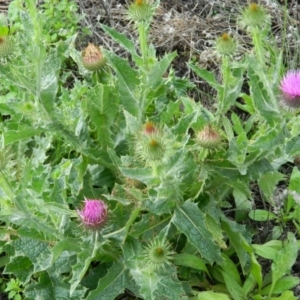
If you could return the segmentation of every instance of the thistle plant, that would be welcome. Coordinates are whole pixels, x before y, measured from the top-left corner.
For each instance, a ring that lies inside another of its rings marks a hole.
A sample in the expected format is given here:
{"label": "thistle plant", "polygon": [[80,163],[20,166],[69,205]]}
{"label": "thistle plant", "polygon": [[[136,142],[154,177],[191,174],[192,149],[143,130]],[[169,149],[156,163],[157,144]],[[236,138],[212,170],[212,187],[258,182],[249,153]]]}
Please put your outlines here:
{"label": "thistle plant", "polygon": [[[188,79],[177,77],[171,65],[177,53],[167,53],[158,59],[154,46],[149,43],[148,36],[151,21],[159,2],[137,0],[128,5],[128,15],[139,35],[138,44],[112,28],[102,25],[103,31],[128,52],[131,63],[113,52],[91,44],[81,53],[75,47],[76,32],[70,33],[68,39],[58,40],[44,35],[48,25],[33,0],[26,0],[23,5],[12,1],[11,24],[18,24],[15,31],[22,55],[0,67],[1,87],[0,106],[4,116],[0,121],[2,166],[0,173],[1,222],[0,261],[4,276],[19,280],[25,299],[97,299],[114,300],[126,291],[142,299],[152,300],[173,299],[276,299],[279,290],[293,300],[292,287],[299,283],[299,279],[289,273],[297,255],[298,248],[294,234],[259,245],[253,243],[253,230],[246,225],[253,213],[253,184],[267,206],[272,205],[277,184],[287,179],[280,168],[299,154],[299,116],[279,109],[278,101],[296,102],[298,89],[290,85],[298,81],[298,73],[289,73],[283,78],[282,53],[275,45],[272,53],[258,34],[260,28],[266,36],[270,33],[266,21],[262,26],[250,23],[252,13],[260,16],[266,12],[258,5],[247,8],[242,16],[248,23],[247,30],[253,41],[255,51],[245,53],[239,62],[233,59],[238,42],[228,34],[223,34],[215,43],[221,57],[221,79],[217,79],[214,73],[189,62],[189,67],[215,90],[215,110],[211,111],[200,102],[190,98],[189,89],[192,85]],[[296,187],[299,177],[296,171],[291,180],[286,212],[289,218],[299,218],[296,201],[300,190]],[[265,280],[258,257],[269,260],[272,266]],[[64,68],[72,59],[80,66],[73,75]],[[108,65],[112,72],[108,78],[98,76]],[[91,72],[80,68],[84,63]],[[226,135],[226,148],[221,146]],[[13,163],[6,162],[11,156]]]}
{"label": "thistle plant", "polygon": [[250,32],[256,53],[261,65],[264,66],[266,62],[265,53],[263,44],[263,40],[269,32],[271,22],[270,16],[266,11],[260,4],[254,3],[250,3],[249,6],[244,9],[241,14],[240,20],[240,24]]}

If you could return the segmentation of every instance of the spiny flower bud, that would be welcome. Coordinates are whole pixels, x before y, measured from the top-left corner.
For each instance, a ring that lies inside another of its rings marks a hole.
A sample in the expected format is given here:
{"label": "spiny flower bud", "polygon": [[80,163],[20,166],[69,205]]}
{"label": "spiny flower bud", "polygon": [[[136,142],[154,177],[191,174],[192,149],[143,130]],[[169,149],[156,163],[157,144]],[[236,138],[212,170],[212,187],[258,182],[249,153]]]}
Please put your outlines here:
{"label": "spiny flower bud", "polygon": [[215,148],[219,146],[221,142],[221,137],[219,133],[216,130],[212,129],[210,125],[208,125],[202,130],[196,134],[196,142],[205,148],[211,149]]}
{"label": "spiny flower bud", "polygon": [[144,148],[147,159],[154,161],[161,160],[164,154],[165,150],[164,144],[163,143],[160,139],[156,137],[153,137],[144,142],[144,147],[146,148]]}
{"label": "spiny flower bud", "polygon": [[149,265],[150,263],[149,267],[157,270],[160,269],[164,269],[167,264],[170,264],[170,261],[174,252],[170,251],[170,247],[172,246],[165,241],[158,238],[156,238],[148,244],[144,249],[142,255],[142,257]]}
{"label": "spiny flower bud", "polygon": [[226,33],[223,33],[222,36],[217,39],[216,44],[216,48],[217,52],[221,55],[233,55],[236,49],[236,44],[235,40]]}
{"label": "spiny flower bud", "polygon": [[269,14],[267,14],[264,8],[258,4],[254,3],[250,3],[250,5],[242,12],[241,21],[241,22],[244,27],[253,28],[264,28],[266,25],[270,23],[270,18]]}
{"label": "spiny flower bud", "polygon": [[149,22],[151,19],[155,8],[147,1],[149,0],[136,0],[128,6],[128,17],[135,22]]}
{"label": "spiny flower bud", "polygon": [[165,134],[161,128],[150,121],[147,121],[143,126],[143,127],[136,137],[136,156],[142,160],[150,163],[164,160],[167,149],[167,144]]}
{"label": "spiny flower bud", "polygon": [[295,109],[300,107],[300,72],[299,70],[297,71],[288,71],[281,81],[280,85],[280,89],[282,93],[283,99],[282,97],[283,103],[284,105],[289,108],[295,108]]}
{"label": "spiny flower bud", "polygon": [[101,69],[105,66],[107,61],[106,60],[101,51],[99,47],[94,45],[93,43],[89,43],[87,47],[82,51],[82,61],[83,65],[87,70],[92,71],[97,71]]}
{"label": "spiny flower bud", "polygon": [[6,58],[12,54],[13,52],[14,45],[11,37],[9,36],[0,36],[0,59],[2,58]]}
{"label": "spiny flower bud", "polygon": [[78,211],[79,216],[83,224],[87,229],[96,230],[102,228],[105,223],[107,219],[107,207],[105,203],[101,200],[91,200],[85,199],[85,201],[83,209]]}

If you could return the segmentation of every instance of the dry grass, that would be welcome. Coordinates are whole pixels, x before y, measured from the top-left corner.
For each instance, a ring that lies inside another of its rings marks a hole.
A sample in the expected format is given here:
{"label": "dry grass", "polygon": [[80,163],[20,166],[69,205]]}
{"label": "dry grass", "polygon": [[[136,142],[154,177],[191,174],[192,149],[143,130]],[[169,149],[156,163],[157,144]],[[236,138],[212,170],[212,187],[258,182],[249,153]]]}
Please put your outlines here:
{"label": "dry grass", "polygon": [[[215,93],[205,82],[195,76],[186,66],[186,62],[192,59],[202,67],[214,71],[219,77],[219,59],[214,50],[214,41],[226,31],[238,41],[239,51],[235,59],[239,59],[240,55],[251,49],[251,41],[246,32],[240,29],[237,18],[241,9],[250,2],[246,0],[216,0],[212,1],[202,0],[162,0],[151,26],[150,41],[157,50],[158,56],[166,52],[177,51],[179,57],[174,61],[173,66],[178,76],[190,78],[197,86],[197,90],[193,91],[191,96],[197,101],[201,101],[206,106],[212,106]],[[102,31],[100,23],[106,24],[125,34],[132,40],[138,43],[137,33],[132,24],[126,20],[126,8],[130,0],[78,0],[81,14],[85,15],[82,26],[89,26],[92,33],[90,37],[78,38],[78,48],[83,49],[88,42],[93,42],[114,52],[123,57],[128,57],[128,53]],[[288,57],[295,57],[293,53],[299,53],[298,49],[299,45],[296,39],[289,39],[288,47],[282,37],[294,36],[293,29],[300,26],[300,5],[295,1],[289,1],[288,8],[289,14],[285,14],[285,5],[275,0],[263,0],[259,2],[270,12],[272,19],[272,29],[274,40],[279,47],[287,48],[286,52]],[[299,63],[295,60],[294,65]]]}

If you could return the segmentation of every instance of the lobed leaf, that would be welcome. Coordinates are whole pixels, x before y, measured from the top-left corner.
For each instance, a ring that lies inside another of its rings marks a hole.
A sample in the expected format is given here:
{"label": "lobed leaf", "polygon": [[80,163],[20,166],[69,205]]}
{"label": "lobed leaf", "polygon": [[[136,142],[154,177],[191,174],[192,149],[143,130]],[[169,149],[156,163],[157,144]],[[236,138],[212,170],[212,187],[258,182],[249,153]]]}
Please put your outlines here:
{"label": "lobed leaf", "polygon": [[196,247],[203,258],[207,260],[211,263],[216,262],[221,263],[222,261],[220,250],[219,246],[214,242],[213,237],[211,233],[207,228],[205,222],[205,216],[200,210],[197,205],[188,201],[181,206],[177,207],[173,216],[172,221],[179,231],[185,234],[190,243]]}

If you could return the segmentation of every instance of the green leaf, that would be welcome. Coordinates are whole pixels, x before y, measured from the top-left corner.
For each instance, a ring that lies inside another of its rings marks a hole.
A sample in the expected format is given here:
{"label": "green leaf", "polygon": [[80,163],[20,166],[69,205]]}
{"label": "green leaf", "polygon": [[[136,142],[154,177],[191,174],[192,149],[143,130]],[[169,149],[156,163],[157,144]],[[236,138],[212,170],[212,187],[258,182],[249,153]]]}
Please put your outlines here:
{"label": "green leaf", "polygon": [[229,257],[224,254],[222,254],[223,261],[221,265],[221,266],[223,270],[228,276],[234,280],[240,285],[242,284],[239,272],[236,266]]}
{"label": "green leaf", "polygon": [[140,116],[139,98],[137,97],[139,81],[137,72],[131,68],[126,60],[119,57],[112,53],[108,53],[108,59],[114,70],[118,79],[118,83],[117,88],[119,91],[121,104],[123,105],[124,109],[134,116]]}
{"label": "green leaf", "polygon": [[141,215],[141,220],[133,224],[130,231],[133,236],[137,237],[141,237],[145,240],[149,239],[153,237],[154,232],[159,232],[164,228],[166,227],[170,220],[170,216],[163,219],[161,219],[161,217],[157,215],[153,215],[152,213],[145,213]]}
{"label": "green leaf", "polygon": [[211,72],[189,63],[188,66],[200,77],[205,80],[208,84],[219,92],[223,87],[219,84],[215,78],[215,77],[214,73]]}
{"label": "green leaf", "polygon": [[154,292],[157,290],[159,281],[161,278],[154,272],[150,272],[146,270],[146,271],[140,268],[136,267],[136,268],[130,270],[130,273],[137,284],[140,288],[140,292],[144,299],[155,300]]}
{"label": "green leaf", "polygon": [[39,53],[40,57],[37,63],[41,65],[41,70],[40,74],[38,69],[36,75],[37,79],[41,82],[38,83],[38,90],[41,102],[42,102],[44,107],[50,116],[53,117],[55,102],[58,89],[57,73],[60,69],[62,60],[59,57],[59,47],[50,48],[49,53],[47,57],[43,57],[44,53],[40,50],[41,53]]}
{"label": "green leaf", "polygon": [[6,26],[0,26],[0,37],[7,36],[9,32],[9,28]]}
{"label": "green leaf", "polygon": [[142,168],[129,168],[121,167],[120,170],[123,175],[132,179],[138,180],[146,184],[150,184],[153,180],[153,178],[152,169],[148,167]]}
{"label": "green leaf", "polygon": [[41,101],[49,114],[54,112],[54,105],[58,88],[58,84],[56,74],[52,72],[48,74],[43,75],[41,79],[41,86],[40,97]]}
{"label": "green leaf", "polygon": [[96,289],[90,292],[85,300],[99,300],[97,299],[113,300],[126,288],[129,276],[128,272],[123,264],[115,263],[108,271],[104,277],[99,279],[99,283]]}
{"label": "green leaf", "polygon": [[20,90],[24,90],[29,93],[27,94],[34,95],[36,92],[36,82],[30,77],[28,77],[24,71],[25,75],[20,69],[19,66],[14,66],[10,65],[9,67],[1,65],[0,63],[0,72],[6,79],[10,80],[12,84],[20,88]]}
{"label": "green leaf", "polygon": [[244,291],[247,295],[253,291],[257,284],[256,280],[255,279],[251,273],[250,273],[246,279],[245,280],[243,286]]}
{"label": "green leaf", "polygon": [[33,265],[31,261],[28,257],[24,256],[14,256],[16,257],[12,257],[10,262],[6,264],[3,274],[12,274],[12,275],[17,277],[23,284],[27,283],[30,279],[34,271],[33,270]]}
{"label": "green leaf", "polygon": [[54,263],[60,256],[63,251],[72,249],[72,251],[74,251],[78,253],[81,251],[80,242],[80,240],[78,239],[67,238],[60,241],[53,246],[50,251],[51,251],[52,255],[52,263]]}
{"label": "green leaf", "polygon": [[30,195],[25,195],[20,193],[14,200],[15,206],[16,204],[16,209],[9,217],[9,221],[13,223],[18,224],[23,223],[23,227],[33,228],[33,230],[37,230],[44,235],[45,239],[47,238],[51,238],[55,240],[60,236],[59,232],[55,231],[48,223],[40,218],[37,217],[32,213],[28,210],[28,207],[27,202]]}
{"label": "green leaf", "polygon": [[244,246],[245,234],[245,227],[234,222],[226,218],[223,218],[222,222],[223,228],[230,240],[230,244],[235,250],[238,256],[239,260],[240,261],[243,273],[246,274],[247,272],[247,268],[249,265],[248,263],[250,259],[249,254],[245,251]]}
{"label": "green leaf", "polygon": [[299,136],[295,136],[297,137],[294,137],[286,143],[285,147],[285,151],[289,156],[293,157],[299,155],[300,155],[300,138]]}
{"label": "green leaf", "polygon": [[252,201],[251,203],[252,197],[251,192],[249,186],[244,182],[240,180],[236,180],[232,181],[229,181],[227,184],[233,188],[233,192],[232,193],[235,201],[236,207],[235,220],[238,222],[245,220],[248,213],[252,208]]}
{"label": "green leaf", "polygon": [[104,150],[108,147],[113,147],[114,145],[112,137],[111,127],[114,123],[115,117],[119,111],[117,97],[110,87],[105,86],[101,84],[97,84],[97,85],[93,87],[88,98],[85,98],[85,101],[81,103],[87,114],[90,118],[95,127],[97,134],[97,138],[99,143]]}
{"label": "green leaf", "polygon": [[[42,233],[36,228],[34,227],[31,228],[23,226],[17,230],[17,232],[20,237],[29,238],[31,239],[44,241],[47,240],[47,238],[47,236],[46,236]],[[50,240],[52,239],[48,239],[49,241]]]}
{"label": "green leaf", "polygon": [[245,104],[236,103],[235,105],[240,108],[247,112],[251,115],[253,115],[255,114],[255,110],[254,103],[252,97],[251,98],[248,94],[242,93],[241,92],[240,97],[244,100]]}
{"label": "green leaf", "polygon": [[[292,289],[300,283],[300,281],[299,277],[293,276],[286,276],[281,278],[276,282],[276,283],[272,292],[272,294],[281,294],[288,290],[290,290]],[[272,284],[268,285],[259,293],[262,295],[268,295],[271,289],[271,285]]]}
{"label": "green leaf", "polygon": [[252,246],[256,254],[262,257],[267,259],[274,260],[277,253],[281,248],[282,250],[282,242],[278,240],[272,240],[262,245],[254,244],[252,244]]}
{"label": "green leaf", "polygon": [[[167,276],[158,276],[160,277],[158,282],[157,289],[154,293],[154,299],[168,300],[172,300],[176,299],[181,300],[187,300],[188,298],[186,295],[180,282],[176,277],[176,272],[175,267],[173,271],[173,276],[169,276],[169,274],[172,274],[172,270],[168,271],[168,272]],[[147,299],[149,298],[144,298]]]}
{"label": "green leaf", "polygon": [[295,204],[295,200],[299,200],[296,198],[300,198],[297,196],[300,195],[300,187],[299,189],[300,183],[300,172],[298,169],[298,167],[294,167],[291,175],[289,184],[288,189],[288,200],[286,204],[286,209],[287,213],[290,211]]}
{"label": "green leaf", "polygon": [[214,242],[213,237],[211,233],[207,228],[205,222],[205,216],[200,210],[196,204],[190,202],[186,202],[181,206],[176,208],[172,221],[179,231],[186,235],[190,243],[196,247],[201,255],[212,264],[214,262],[222,263],[222,260],[219,246]]}
{"label": "green leaf", "polygon": [[282,174],[278,172],[270,172],[262,175],[260,179],[258,180],[258,184],[265,197],[266,201],[273,203],[274,202],[273,198],[274,196],[274,192],[279,181],[283,180],[285,176]]}
{"label": "green leaf", "polygon": [[48,267],[50,266],[50,261],[46,261],[45,259],[46,255],[48,258],[50,254],[50,252],[48,248],[48,243],[31,239],[29,238],[20,238],[16,240],[15,240],[13,244],[15,249],[16,255],[22,256],[26,256],[30,259],[34,266],[34,271],[36,272],[44,270]]}
{"label": "green leaf", "polygon": [[164,55],[164,56],[161,60],[156,62],[154,66],[151,70],[148,76],[148,88],[151,89],[159,82],[161,82],[163,76],[167,70],[171,63],[177,55],[176,51],[171,53],[168,53]]}
{"label": "green leaf", "polygon": [[258,112],[262,118],[266,119],[269,124],[273,124],[279,120],[279,114],[277,102],[277,98],[274,93],[270,84],[270,80],[269,79],[261,68],[259,62],[258,64],[254,57],[249,56],[248,59],[249,61],[248,66],[248,76],[250,80],[249,84],[252,98],[254,102]]}
{"label": "green leaf", "polygon": [[226,249],[227,247],[226,243],[224,240],[223,232],[222,229],[214,217],[207,214],[206,217],[205,222],[206,220],[206,225],[208,229],[212,234],[215,241],[222,249]]}
{"label": "green leaf", "polygon": [[242,300],[247,299],[247,295],[245,294],[243,289],[233,277],[228,274],[224,271],[222,271],[222,274],[225,281],[226,286],[228,290],[228,291],[233,298],[235,300]]}
{"label": "green leaf", "polygon": [[19,130],[10,130],[5,132],[4,135],[4,140],[5,146],[6,146],[15,142],[23,140],[29,139],[46,131],[42,128],[37,128],[29,127],[22,125]]}
{"label": "green leaf", "polygon": [[236,134],[238,135],[243,133],[244,131],[244,129],[241,121],[239,117],[234,113],[231,114],[232,125],[233,123],[233,128]]}
{"label": "green leaf", "polygon": [[253,220],[258,221],[266,221],[276,219],[277,217],[274,213],[264,210],[256,209],[258,210],[253,210],[249,213],[249,217]]}
{"label": "green leaf", "polygon": [[173,256],[174,262],[175,265],[179,266],[183,266],[206,272],[208,276],[209,275],[210,277],[208,270],[206,266],[206,261],[194,255],[186,253],[181,253]]}
{"label": "green leaf", "polygon": [[247,172],[247,166],[242,165],[245,161],[248,150],[248,141],[247,136],[245,132],[244,132],[241,134],[236,138],[229,141],[228,158],[229,161],[234,165],[238,167],[242,175],[245,175]]}
{"label": "green leaf", "polygon": [[72,266],[72,277],[70,281],[70,295],[72,295],[75,290],[86,273],[90,265],[90,264],[95,257],[96,255],[96,251],[98,246],[95,241],[94,249],[92,249],[90,241],[82,244],[82,249],[83,249],[77,256],[77,260],[76,264]]}
{"label": "green leaf", "polygon": [[85,289],[83,288],[79,289],[75,291],[71,297],[69,291],[70,286],[68,282],[67,282],[61,277],[52,276],[46,272],[41,272],[38,277],[39,281],[38,283],[34,284],[27,285],[24,292],[26,299],[30,300],[43,299],[60,299],[77,300],[84,299]]}
{"label": "green leaf", "polygon": [[299,300],[298,296],[297,298],[295,297],[293,292],[291,291],[285,291],[281,296],[274,298],[276,297],[271,297],[270,300]]}
{"label": "green leaf", "polygon": [[199,117],[200,110],[199,110],[182,117],[181,117],[176,125],[176,126],[173,127],[172,130],[176,135],[184,135],[188,134],[188,130],[190,129],[192,124],[196,122]]}
{"label": "green leaf", "polygon": [[143,63],[143,61],[141,57],[137,55],[134,43],[123,34],[110,27],[103,24],[100,24],[101,28],[109,35],[118,43],[125,49],[130,53],[133,59],[136,63],[138,65],[142,65]]}
{"label": "green leaf", "polygon": [[295,237],[293,233],[289,232],[287,241],[284,244],[284,248],[277,252],[277,253],[271,267],[272,271],[272,285],[275,286],[275,284],[279,279],[285,275],[290,273],[292,267],[295,263],[297,258],[298,252],[298,245],[297,245]]}
{"label": "green leaf", "polygon": [[217,293],[210,291],[205,291],[207,292],[202,292],[198,293],[197,298],[194,300],[198,299],[196,300],[230,300],[230,298],[225,294],[221,293]]}
{"label": "green leaf", "polygon": [[259,290],[261,290],[263,281],[262,268],[260,264],[258,262],[253,252],[251,254],[251,273],[256,281],[258,285]]}
{"label": "green leaf", "polygon": [[235,104],[236,100],[239,96],[244,80],[243,76],[244,68],[241,67],[237,68],[230,68],[230,66],[227,66],[226,70],[224,70],[223,82],[223,86],[219,89],[218,94],[219,101],[223,104],[218,108],[223,110],[221,112],[225,114],[234,104]]}

